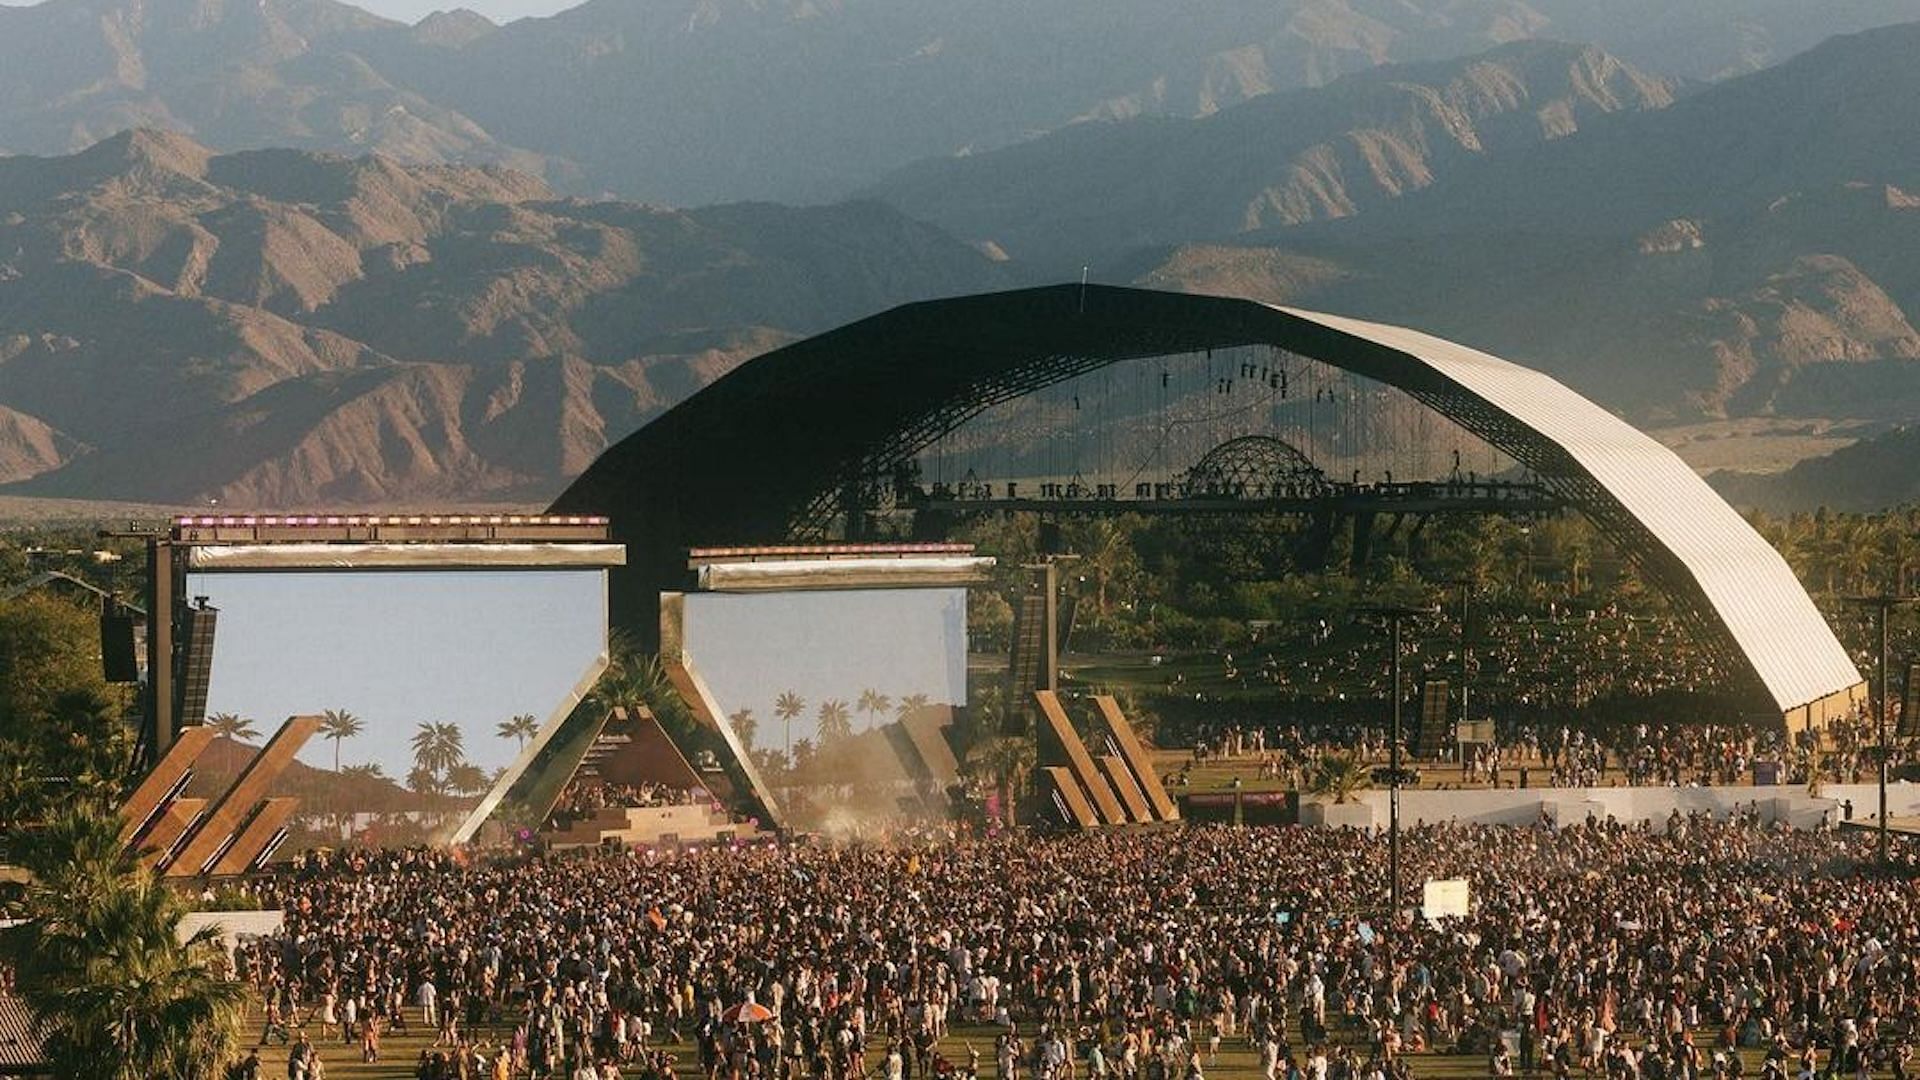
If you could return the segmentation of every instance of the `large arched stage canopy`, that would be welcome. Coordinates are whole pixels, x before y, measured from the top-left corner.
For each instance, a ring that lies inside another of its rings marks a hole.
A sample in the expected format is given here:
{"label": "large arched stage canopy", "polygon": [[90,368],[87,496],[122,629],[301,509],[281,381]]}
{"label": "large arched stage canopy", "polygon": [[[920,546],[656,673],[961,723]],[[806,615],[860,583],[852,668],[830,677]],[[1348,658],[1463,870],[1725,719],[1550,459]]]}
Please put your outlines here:
{"label": "large arched stage canopy", "polygon": [[1396,387],[1531,469],[1542,483],[1586,515],[1670,597],[1698,634],[1748,680],[1756,709],[1778,710],[1792,728],[1820,723],[1853,703],[1863,680],[1782,557],[1670,450],[1545,374],[1418,331],[1237,299],[1101,286],[1065,285],[909,304],[762,355],[723,377],[608,450],[558,500],[553,511],[607,513],[630,558],[612,587],[615,619],[650,637],[659,592],[683,583],[690,546],[779,541],[835,504],[844,490],[909,458],[944,433],[994,405],[1084,372],[1123,360],[1239,346],[1272,346]]}

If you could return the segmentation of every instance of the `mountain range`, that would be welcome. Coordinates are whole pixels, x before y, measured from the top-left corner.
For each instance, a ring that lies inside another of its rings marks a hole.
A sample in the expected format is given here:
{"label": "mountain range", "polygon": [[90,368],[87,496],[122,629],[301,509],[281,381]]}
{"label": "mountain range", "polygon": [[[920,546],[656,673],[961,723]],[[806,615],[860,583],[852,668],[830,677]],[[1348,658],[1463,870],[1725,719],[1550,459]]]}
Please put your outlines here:
{"label": "mountain range", "polygon": [[469,11],[442,12],[407,26],[333,0],[46,0],[31,8],[0,7],[0,150],[48,155],[74,152],[131,126],[179,131],[218,151],[278,147],[389,155],[404,163],[504,164],[545,177],[567,193],[605,192],[685,206],[741,199],[830,200],[918,159],[999,148],[1086,121],[1143,116],[1198,117],[1276,91],[1313,87],[1386,64],[1458,58],[1518,40],[1545,38],[1591,43],[1662,77],[1699,82],[1760,70],[1836,34],[1920,18],[1920,0],[1442,0],[1049,0],[592,0],[552,17],[496,25]]}
{"label": "mountain range", "polygon": [[753,203],[686,211],[558,198],[536,178],[499,168],[402,167],[378,156],[352,159],[279,149],[218,155],[182,136],[138,130],[67,157],[0,159],[0,477],[10,493],[274,506],[431,500],[538,501],[614,440],[750,354],[912,298],[992,288],[1005,280],[999,263],[876,202],[800,209]]}
{"label": "mountain range", "polygon": [[1377,69],[1313,90],[1271,95],[1204,117],[1087,124],[993,153],[925,162],[897,172],[866,193],[1062,278],[1090,265],[1096,278],[1240,295],[1416,325],[1542,367],[1646,423],[1773,412],[1900,419],[1920,409],[1920,337],[1906,314],[1920,304],[1920,266],[1910,258],[1920,227],[1920,23],[1837,38],[1783,64],[1687,93],[1594,47],[1526,41],[1458,61]]}
{"label": "mountain range", "polygon": [[1768,474],[1737,470],[1721,470],[1708,475],[1709,483],[1731,502],[1775,513],[1788,513],[1822,507],[1838,511],[1871,513],[1895,506],[1920,504],[1920,471],[1913,467],[1920,458],[1920,427],[1903,426],[1824,455],[1806,459],[1785,470]]}
{"label": "mountain range", "polygon": [[[1846,418],[1866,430],[1920,417],[1920,150],[1920,23],[1836,37],[1782,61],[1819,28],[1907,14],[1894,0],[1829,5],[1719,0],[1688,6],[1459,0],[1220,0],[1183,21],[1151,13],[1101,29],[1093,5],[853,0],[595,0],[557,17],[499,26],[456,12],[404,27],[327,0],[49,0],[31,9],[0,8],[0,146],[50,152],[0,158],[0,494],[264,506],[543,501],[612,441],[750,355],[903,301],[1072,278],[1231,294],[1414,325],[1541,367],[1644,425],[1748,417]],[[875,64],[931,27],[945,27],[928,58],[881,78]],[[811,205],[716,201],[727,194],[850,191],[853,200]],[[611,188],[693,194],[691,210],[579,193]],[[1569,26],[1616,38],[1625,51],[1545,39]],[[68,149],[127,122],[145,125]]]}

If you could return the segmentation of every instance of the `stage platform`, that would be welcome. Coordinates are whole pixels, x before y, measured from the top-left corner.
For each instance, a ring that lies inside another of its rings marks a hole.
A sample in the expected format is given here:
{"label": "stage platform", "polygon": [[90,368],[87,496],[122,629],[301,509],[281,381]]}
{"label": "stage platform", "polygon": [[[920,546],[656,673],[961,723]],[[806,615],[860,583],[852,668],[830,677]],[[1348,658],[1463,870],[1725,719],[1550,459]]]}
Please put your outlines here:
{"label": "stage platform", "polygon": [[542,833],[542,841],[555,850],[610,844],[649,846],[667,844],[699,845],[747,839],[759,835],[759,830],[749,825],[734,823],[725,812],[703,803],[652,807],[619,807],[605,808],[574,822],[565,829]]}
{"label": "stage platform", "polygon": [[[1888,834],[1905,837],[1920,837],[1920,816],[1910,816],[1890,815],[1887,824]],[[1855,817],[1851,820],[1841,822],[1842,828],[1870,831],[1878,831],[1878,822],[1870,808],[1863,813],[1857,803]]]}

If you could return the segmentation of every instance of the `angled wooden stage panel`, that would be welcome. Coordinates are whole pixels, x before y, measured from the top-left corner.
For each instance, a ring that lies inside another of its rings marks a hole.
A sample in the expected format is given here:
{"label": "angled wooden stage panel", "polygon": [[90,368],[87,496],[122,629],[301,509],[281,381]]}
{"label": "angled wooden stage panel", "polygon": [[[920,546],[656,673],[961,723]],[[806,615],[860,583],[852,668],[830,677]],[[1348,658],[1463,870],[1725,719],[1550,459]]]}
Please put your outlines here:
{"label": "angled wooden stage panel", "polygon": [[1154,819],[1153,813],[1133,776],[1122,759],[1115,755],[1101,755],[1097,760],[1123,804],[1131,820],[1137,824],[1151,823]]}
{"label": "angled wooden stage panel", "polygon": [[265,800],[253,816],[240,831],[227,851],[218,858],[210,872],[212,876],[229,876],[244,873],[268,846],[291,817],[299,802],[295,797],[276,797]]}
{"label": "angled wooden stage panel", "polygon": [[138,840],[142,860],[148,867],[157,867],[166,863],[184,838],[205,813],[208,801],[201,798],[184,797],[175,799],[168,804]]}
{"label": "angled wooden stage panel", "polygon": [[157,826],[162,815],[190,778],[193,765],[215,736],[212,727],[194,726],[183,731],[123,804],[121,813],[123,820],[122,843],[132,843]]}
{"label": "angled wooden stage panel", "polygon": [[315,715],[289,717],[247,766],[229,789],[216,803],[164,870],[167,877],[193,876],[204,872],[222,854],[243,824],[253,816],[274,782],[291,762],[301,747],[320,728],[323,718]]}
{"label": "angled wooden stage panel", "polygon": [[1178,807],[1168,795],[1147,753],[1113,697],[1109,695],[1095,695],[1094,700],[1098,717],[1115,749],[1133,773],[1158,820],[1168,822],[1180,820]]}
{"label": "angled wooden stage panel", "polygon": [[1060,766],[1049,766],[1042,769],[1042,773],[1050,783],[1052,790],[1060,799],[1065,806],[1073,824],[1082,829],[1092,829],[1100,827],[1100,822],[1070,770]]}
{"label": "angled wooden stage panel", "polygon": [[1127,816],[1106,780],[1099,771],[1066,714],[1057,693],[1049,690],[1035,691],[1035,696],[1047,725],[1047,732],[1065,755],[1075,778],[1090,797],[1102,821],[1108,825],[1128,824]]}

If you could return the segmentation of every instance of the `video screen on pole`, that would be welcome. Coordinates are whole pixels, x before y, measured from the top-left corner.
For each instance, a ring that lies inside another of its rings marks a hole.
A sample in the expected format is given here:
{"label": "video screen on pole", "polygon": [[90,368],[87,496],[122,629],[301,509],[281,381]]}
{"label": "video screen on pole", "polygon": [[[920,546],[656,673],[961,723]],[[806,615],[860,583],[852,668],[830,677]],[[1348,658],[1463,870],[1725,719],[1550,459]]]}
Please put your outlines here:
{"label": "video screen on pole", "polygon": [[966,590],[962,588],[881,589],[688,594],[685,599],[683,641],[685,656],[713,697],[715,708],[748,752],[794,828],[806,831],[850,831],[946,816],[947,788],[957,780],[958,765],[948,738],[955,711],[966,704]]}
{"label": "video screen on pole", "polygon": [[187,594],[219,611],[205,715],[217,738],[201,758],[191,795],[214,798],[290,715],[321,715],[324,719],[274,785],[273,794],[300,799],[291,830],[291,846],[435,843],[449,839],[566,713],[600,669],[606,648],[605,575],[583,569],[190,573]]}

